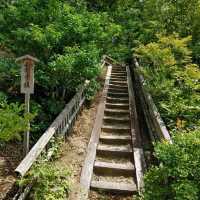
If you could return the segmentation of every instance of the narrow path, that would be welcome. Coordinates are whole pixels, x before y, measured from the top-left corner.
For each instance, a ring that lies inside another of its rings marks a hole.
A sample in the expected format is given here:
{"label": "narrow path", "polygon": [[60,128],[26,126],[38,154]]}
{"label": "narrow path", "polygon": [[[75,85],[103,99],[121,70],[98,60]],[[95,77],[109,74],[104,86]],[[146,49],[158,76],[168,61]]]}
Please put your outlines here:
{"label": "narrow path", "polygon": [[[57,161],[56,159],[55,165],[62,169],[69,169],[71,172],[71,191],[69,195],[69,200],[81,200],[82,198],[82,191],[80,185],[80,177],[82,166],[83,165],[86,154],[87,147],[91,134],[91,133],[96,115],[97,109],[101,95],[102,95],[102,90],[100,90],[96,95],[94,99],[91,103],[90,105],[86,105],[82,110],[76,121],[72,131],[68,137],[66,143],[63,143],[60,157]],[[101,82],[103,87],[104,79],[104,74],[103,72],[102,76],[99,81]]]}
{"label": "narrow path", "polygon": [[89,108],[85,107],[81,114],[78,118],[76,122],[72,132],[65,143],[62,148],[62,153],[61,157],[56,163],[59,167],[65,169],[66,167],[69,168],[72,173],[71,178],[72,182],[71,183],[71,190],[69,198],[71,200],[75,200],[79,199],[79,196],[81,196],[81,191],[79,183],[80,178],[80,174],[83,162],[84,162],[85,153],[87,148],[88,141],[90,137],[91,132],[95,118],[99,97],[100,94],[98,94],[95,99],[95,100]]}

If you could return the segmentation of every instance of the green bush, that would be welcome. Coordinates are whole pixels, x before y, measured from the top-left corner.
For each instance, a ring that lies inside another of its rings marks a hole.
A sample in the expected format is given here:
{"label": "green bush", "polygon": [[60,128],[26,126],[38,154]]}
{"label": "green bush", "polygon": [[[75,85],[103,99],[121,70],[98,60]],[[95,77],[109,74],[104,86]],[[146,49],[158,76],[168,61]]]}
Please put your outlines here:
{"label": "green bush", "polygon": [[22,133],[27,130],[28,130],[27,124],[29,119],[30,121],[33,117],[33,115],[31,114],[27,114],[23,115],[24,109],[23,105],[21,106],[18,105],[13,103],[8,105],[8,104],[4,102],[2,103],[1,101],[0,112],[0,142],[3,142],[11,140],[15,138],[20,139],[21,137],[21,133]]}
{"label": "green bush", "polygon": [[173,145],[166,142],[158,143],[155,147],[155,156],[160,161],[160,165],[156,167],[152,167],[145,176],[145,185],[144,200],[151,200],[153,199],[158,200],[162,199],[165,200],[198,200],[200,197],[200,141],[200,129],[196,129],[198,130],[187,132],[177,132],[175,136],[173,136]]}
{"label": "green bush", "polygon": [[[198,66],[191,63],[191,52],[186,45],[191,41],[191,37],[183,38],[178,38],[177,35],[172,35],[168,37],[166,36],[159,36],[158,42],[148,43],[150,44],[139,46],[135,51],[136,55],[140,58],[141,65],[144,67],[141,70],[145,78],[145,86],[147,90],[151,93],[155,102],[159,109],[159,110],[167,125],[171,130],[188,127],[195,128],[199,123],[200,110],[199,103],[200,101],[198,93],[199,89],[200,71]],[[179,121],[183,121],[181,127]]]}
{"label": "green bush", "polygon": [[70,172],[67,170],[62,170],[50,163],[42,161],[41,163],[36,164],[29,174],[28,175],[28,176],[19,181],[19,185],[21,186],[25,185],[31,181],[35,180],[30,197],[31,199],[38,200],[44,199],[47,200],[55,200],[53,199],[60,200],[67,199],[69,193],[70,187],[70,179],[69,181],[70,176]]}

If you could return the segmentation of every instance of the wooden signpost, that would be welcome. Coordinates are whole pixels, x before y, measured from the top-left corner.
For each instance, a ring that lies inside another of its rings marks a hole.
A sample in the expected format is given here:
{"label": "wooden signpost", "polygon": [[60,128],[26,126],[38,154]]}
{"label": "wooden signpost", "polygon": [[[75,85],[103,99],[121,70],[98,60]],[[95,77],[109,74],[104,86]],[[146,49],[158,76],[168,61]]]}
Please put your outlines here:
{"label": "wooden signpost", "polygon": [[[20,57],[15,61],[21,64],[21,93],[24,93],[25,95],[25,112],[28,113],[30,112],[30,94],[33,94],[34,92],[34,67],[36,62],[39,62],[39,60],[29,55],[25,55],[25,56]],[[24,151],[24,155],[26,155],[29,151],[29,146],[30,128],[30,122],[28,122],[27,127],[28,125],[28,129],[24,134],[24,145],[23,149]]]}

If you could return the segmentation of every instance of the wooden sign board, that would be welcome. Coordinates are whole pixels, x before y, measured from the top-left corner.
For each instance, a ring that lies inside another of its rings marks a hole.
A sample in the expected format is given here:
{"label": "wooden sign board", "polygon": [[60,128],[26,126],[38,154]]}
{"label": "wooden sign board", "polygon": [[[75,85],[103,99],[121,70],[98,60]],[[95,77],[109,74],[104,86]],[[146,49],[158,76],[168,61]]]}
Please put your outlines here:
{"label": "wooden sign board", "polygon": [[34,65],[31,60],[27,60],[22,64],[21,71],[21,93],[26,93],[33,94],[34,92]]}
{"label": "wooden sign board", "polygon": [[25,55],[25,56],[20,57],[16,59],[17,64],[18,62],[21,63],[21,93],[29,94],[33,94],[34,92],[34,64],[39,61],[38,59],[33,57],[29,55]]}

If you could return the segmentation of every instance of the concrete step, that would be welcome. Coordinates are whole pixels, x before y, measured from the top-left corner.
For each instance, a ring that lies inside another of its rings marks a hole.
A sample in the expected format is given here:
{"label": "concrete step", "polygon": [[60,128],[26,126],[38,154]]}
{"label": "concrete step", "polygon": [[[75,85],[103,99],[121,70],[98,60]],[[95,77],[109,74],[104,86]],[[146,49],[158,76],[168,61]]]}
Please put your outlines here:
{"label": "concrete step", "polygon": [[99,190],[103,190],[107,192],[110,192],[120,194],[133,194],[137,192],[137,188],[136,184],[132,183],[133,184],[129,183],[121,183],[100,181],[92,181],[91,184],[91,188],[94,189]]}

